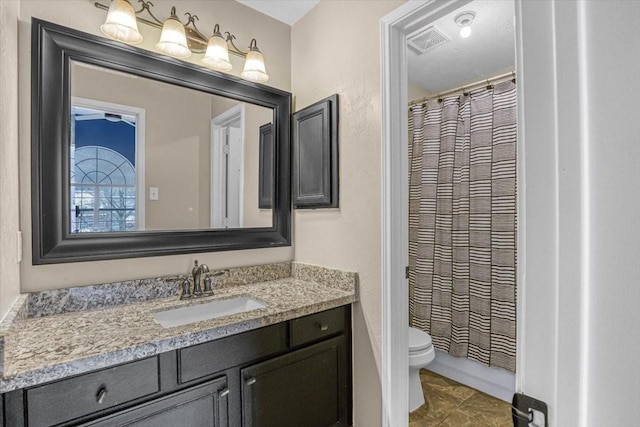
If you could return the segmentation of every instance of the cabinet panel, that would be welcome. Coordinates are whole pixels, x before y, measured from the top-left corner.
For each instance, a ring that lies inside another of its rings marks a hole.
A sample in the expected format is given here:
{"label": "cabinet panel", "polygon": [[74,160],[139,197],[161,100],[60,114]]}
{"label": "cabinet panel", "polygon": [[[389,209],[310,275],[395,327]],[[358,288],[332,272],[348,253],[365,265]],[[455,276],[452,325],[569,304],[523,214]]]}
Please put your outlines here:
{"label": "cabinet panel", "polygon": [[112,407],[155,393],[159,391],[158,360],[157,356],[74,377],[32,388],[26,391],[26,400],[28,425],[32,427],[51,426]]}
{"label": "cabinet panel", "polygon": [[290,328],[290,344],[292,348],[303,344],[310,343],[319,339],[333,335],[344,331],[346,322],[345,315],[346,310],[343,306],[338,308],[329,310],[292,320]]}
{"label": "cabinet panel", "polygon": [[263,328],[193,346],[179,350],[179,382],[183,383],[210,375],[228,368],[258,359],[287,349],[287,323],[282,323]]}
{"label": "cabinet panel", "polygon": [[180,426],[199,427],[228,427],[228,391],[226,378],[222,378],[146,403],[108,417],[85,424],[82,426],[101,427],[127,426],[138,427]]}
{"label": "cabinet panel", "polygon": [[243,369],[241,373],[242,383],[242,426],[247,427],[312,427],[345,426],[349,424],[349,404],[350,400],[347,373],[347,357],[345,353],[345,337],[343,335]]}

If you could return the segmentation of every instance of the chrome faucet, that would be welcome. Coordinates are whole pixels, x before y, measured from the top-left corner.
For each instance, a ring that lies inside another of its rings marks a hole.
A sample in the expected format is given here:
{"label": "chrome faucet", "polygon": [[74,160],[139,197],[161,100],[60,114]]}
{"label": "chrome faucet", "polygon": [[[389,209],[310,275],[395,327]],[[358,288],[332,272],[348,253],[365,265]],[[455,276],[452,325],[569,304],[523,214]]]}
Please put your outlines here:
{"label": "chrome faucet", "polygon": [[[225,271],[222,271],[211,273],[209,267],[205,264],[201,264],[199,265],[197,260],[195,260],[195,264],[192,270],[192,280],[186,279],[183,283],[180,299],[187,299],[213,295],[212,284],[212,277],[223,275]],[[191,282],[193,282],[193,292],[191,288]]]}

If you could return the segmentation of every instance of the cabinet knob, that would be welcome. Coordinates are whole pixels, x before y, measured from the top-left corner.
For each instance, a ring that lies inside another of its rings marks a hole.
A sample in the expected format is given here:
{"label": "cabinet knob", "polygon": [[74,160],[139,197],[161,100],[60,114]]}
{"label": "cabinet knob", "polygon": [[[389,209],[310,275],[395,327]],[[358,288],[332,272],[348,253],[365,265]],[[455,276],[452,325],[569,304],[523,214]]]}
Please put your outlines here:
{"label": "cabinet knob", "polygon": [[96,399],[97,403],[102,404],[108,392],[106,387],[105,386],[101,386],[96,395]]}
{"label": "cabinet knob", "polygon": [[329,328],[330,327],[326,324],[318,323],[317,325],[321,331],[327,331]]}

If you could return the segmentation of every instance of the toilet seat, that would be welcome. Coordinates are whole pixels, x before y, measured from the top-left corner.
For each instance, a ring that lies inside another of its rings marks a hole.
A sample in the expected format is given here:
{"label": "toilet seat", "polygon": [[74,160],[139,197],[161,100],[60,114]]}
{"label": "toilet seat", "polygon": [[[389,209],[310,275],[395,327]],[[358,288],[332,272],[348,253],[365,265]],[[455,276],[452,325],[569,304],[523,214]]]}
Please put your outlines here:
{"label": "toilet seat", "polygon": [[409,353],[416,353],[428,349],[432,347],[432,339],[427,333],[423,331],[413,327],[409,327]]}

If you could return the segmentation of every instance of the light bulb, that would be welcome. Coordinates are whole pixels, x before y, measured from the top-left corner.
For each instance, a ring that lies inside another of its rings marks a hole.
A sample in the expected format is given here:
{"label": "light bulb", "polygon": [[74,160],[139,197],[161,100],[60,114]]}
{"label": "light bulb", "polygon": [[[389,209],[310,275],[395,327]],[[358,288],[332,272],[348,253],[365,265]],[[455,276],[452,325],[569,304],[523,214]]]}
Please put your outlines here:
{"label": "light bulb", "polygon": [[471,27],[469,26],[465,26],[460,29],[460,36],[463,38],[467,38],[470,36],[471,32]]}

